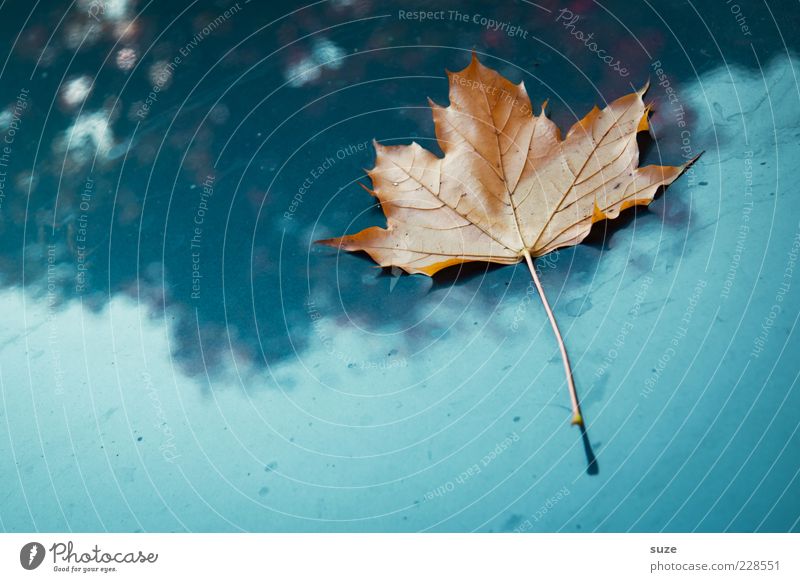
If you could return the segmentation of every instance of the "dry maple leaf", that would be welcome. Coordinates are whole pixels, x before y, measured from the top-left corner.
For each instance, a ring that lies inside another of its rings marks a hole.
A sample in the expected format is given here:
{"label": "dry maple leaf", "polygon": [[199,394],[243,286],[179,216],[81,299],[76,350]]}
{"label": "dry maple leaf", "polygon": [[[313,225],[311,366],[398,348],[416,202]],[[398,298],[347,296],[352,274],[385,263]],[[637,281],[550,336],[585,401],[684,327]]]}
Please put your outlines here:
{"label": "dry maple leaf", "polygon": [[448,71],[450,106],[444,108],[430,101],[438,143],[445,154],[442,159],[417,144],[385,147],[375,142],[376,165],[368,174],[374,186],[370,193],[379,199],[389,228],[370,227],[356,234],[317,242],[349,251],[365,251],[379,264],[429,276],[446,267],[472,261],[514,264],[525,259],[558,341],[570,393],[574,424],[584,425],[564,343],[533,265],[533,258],[563,247],[580,244],[596,221],[615,218],[628,206],[650,204],[658,188],[674,181],[688,165],[638,167],[637,132],[647,130],[649,109],[641,99],[647,88],[621,97],[602,110],[595,107],[562,137],[557,126],[542,113],[535,117],[523,83],[515,85],[494,70],[482,65],[474,54],[469,66],[456,74]]}

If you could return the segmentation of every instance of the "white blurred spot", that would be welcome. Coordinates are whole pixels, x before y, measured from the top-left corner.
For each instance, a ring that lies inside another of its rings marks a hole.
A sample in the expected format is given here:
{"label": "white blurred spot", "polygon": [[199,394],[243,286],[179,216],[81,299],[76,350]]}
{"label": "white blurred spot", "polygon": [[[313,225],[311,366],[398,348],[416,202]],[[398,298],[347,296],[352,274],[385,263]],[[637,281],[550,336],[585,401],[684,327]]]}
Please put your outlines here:
{"label": "white blurred spot", "polygon": [[172,68],[167,60],[160,60],[152,65],[149,70],[149,78],[152,84],[162,89],[168,87],[171,82],[173,74],[173,66]]}
{"label": "white blurred spot", "polygon": [[116,53],[116,64],[119,69],[125,71],[131,70],[136,64],[138,57],[136,50],[132,48],[123,48]]}
{"label": "white blurred spot", "polygon": [[96,22],[108,21],[113,23],[127,20],[133,11],[132,6],[133,2],[130,0],[79,0],[78,6],[89,15],[90,19]]}
{"label": "white blurred spot", "polygon": [[84,76],[70,78],[61,86],[60,97],[63,104],[70,108],[75,108],[79,106],[84,102],[91,92],[92,88],[92,80],[89,76],[83,75]]}
{"label": "white blurred spot", "polygon": [[288,67],[285,72],[285,77],[289,85],[293,87],[299,87],[305,84],[310,83],[319,78],[321,74],[321,70],[310,56],[304,58]]}
{"label": "white blurred spot", "polygon": [[342,60],[346,53],[343,49],[325,38],[314,41],[311,54],[294,63],[287,68],[284,74],[288,84],[293,87],[299,87],[317,80],[322,75],[323,68],[338,69],[342,64]]}
{"label": "white blurred spot", "polygon": [[6,131],[10,126],[11,122],[13,118],[13,111],[9,108],[0,111],[0,131]]}
{"label": "white blurred spot", "polygon": [[106,161],[110,158],[110,154],[115,146],[113,133],[109,125],[109,116],[105,109],[91,113],[86,113],[79,115],[72,127],[65,131],[56,143],[56,151],[63,153],[67,153],[74,162],[80,165],[90,162],[96,155],[99,160]]}
{"label": "white blurred spot", "polygon": [[333,69],[337,69],[341,67],[343,63],[343,59],[346,54],[344,50],[333,42],[323,38],[314,42],[312,54],[317,63],[322,64],[327,67]]}
{"label": "white blurred spot", "polygon": [[131,11],[131,0],[104,0],[105,8],[104,14],[108,20],[119,21],[126,19],[129,15]]}
{"label": "white blurred spot", "polygon": [[15,179],[15,184],[17,189],[24,192],[28,192],[30,190],[34,190],[38,184],[38,179],[34,173],[30,171],[26,171],[17,175]]}

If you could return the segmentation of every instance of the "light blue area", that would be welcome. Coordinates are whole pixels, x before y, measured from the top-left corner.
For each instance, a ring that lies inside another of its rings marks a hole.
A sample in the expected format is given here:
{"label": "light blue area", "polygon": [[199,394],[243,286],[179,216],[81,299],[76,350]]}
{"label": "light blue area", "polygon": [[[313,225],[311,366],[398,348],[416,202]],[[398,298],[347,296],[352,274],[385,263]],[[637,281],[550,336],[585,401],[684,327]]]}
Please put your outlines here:
{"label": "light blue area", "polygon": [[[391,324],[387,333],[331,317],[325,293],[319,293],[320,324],[305,331],[307,345],[267,370],[243,363],[207,380],[186,377],[173,361],[169,321],[120,296],[97,314],[76,303],[48,311],[46,295],[11,288],[3,292],[4,324],[0,342],[0,491],[2,528],[11,531],[419,531],[797,531],[800,508],[797,365],[800,274],[793,264],[800,234],[800,205],[796,177],[800,123],[796,62],[779,57],[761,74],[721,67],[679,91],[686,108],[697,114],[690,126],[693,151],[705,149],[703,157],[645,214],[613,233],[608,243],[565,250],[541,272],[569,348],[600,474],[589,476],[579,431],[568,425],[569,405],[555,342],[536,295],[529,295],[525,269],[511,267],[458,285],[442,284],[415,298],[421,317]],[[341,269],[364,279],[364,302],[430,283],[419,277],[382,278],[363,260],[343,256]],[[678,133],[679,127],[662,122],[658,134]],[[291,293],[285,301],[304,303],[303,293]],[[331,255],[313,254],[310,261],[332,261]],[[312,294],[328,282],[311,280]]]}

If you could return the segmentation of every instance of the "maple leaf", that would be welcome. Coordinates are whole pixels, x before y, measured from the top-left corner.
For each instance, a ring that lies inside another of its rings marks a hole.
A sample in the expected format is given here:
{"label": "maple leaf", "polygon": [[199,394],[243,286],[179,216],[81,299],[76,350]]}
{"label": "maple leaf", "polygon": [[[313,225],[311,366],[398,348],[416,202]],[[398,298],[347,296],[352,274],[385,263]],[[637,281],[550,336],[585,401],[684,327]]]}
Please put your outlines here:
{"label": "maple leaf", "polygon": [[558,341],[571,398],[573,424],[584,426],[565,345],[533,264],[533,258],[582,242],[596,221],[616,218],[624,208],[650,203],[659,187],[669,185],[690,165],[638,167],[637,132],[647,130],[649,110],[642,98],[648,87],[621,97],[601,110],[596,107],[570,128],[563,140],[558,127],[543,113],[534,116],[523,82],[516,85],[492,69],[481,64],[474,53],[470,65],[459,73],[448,72],[450,105],[445,108],[430,101],[438,143],[445,155],[442,159],[417,144],[384,147],[375,141],[376,164],[368,173],[374,187],[369,192],[380,200],[388,228],[370,227],[356,234],[317,242],[346,250],[367,252],[379,265],[431,276],[445,267],[472,261],[514,264],[525,259]]}

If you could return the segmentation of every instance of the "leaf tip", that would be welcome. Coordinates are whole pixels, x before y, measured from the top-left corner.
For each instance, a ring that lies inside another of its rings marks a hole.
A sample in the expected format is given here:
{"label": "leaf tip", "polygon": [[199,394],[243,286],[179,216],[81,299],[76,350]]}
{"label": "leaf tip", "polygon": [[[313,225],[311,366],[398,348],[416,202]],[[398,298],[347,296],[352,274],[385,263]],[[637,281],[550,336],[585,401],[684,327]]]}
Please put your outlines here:
{"label": "leaf tip", "polygon": [[[358,182],[359,187],[360,186],[372,196],[377,197],[376,191],[370,188],[362,182]],[[372,177],[369,172],[370,171],[366,171],[369,177],[372,179]]]}
{"label": "leaf tip", "polygon": [[651,105],[646,105],[643,113],[636,130],[638,132],[645,131],[649,131],[650,128],[649,117],[651,110]]}
{"label": "leaf tip", "polygon": [[340,244],[341,238],[330,238],[328,239],[321,239],[313,241],[313,244],[317,245],[333,247],[338,247]]}
{"label": "leaf tip", "polygon": [[599,206],[595,198],[592,219],[592,224],[609,218],[609,216],[605,213],[603,211]]}
{"label": "leaf tip", "polygon": [[693,165],[705,152],[705,150],[704,150],[700,152],[695,156],[684,164],[683,165],[683,170],[687,169]]}

